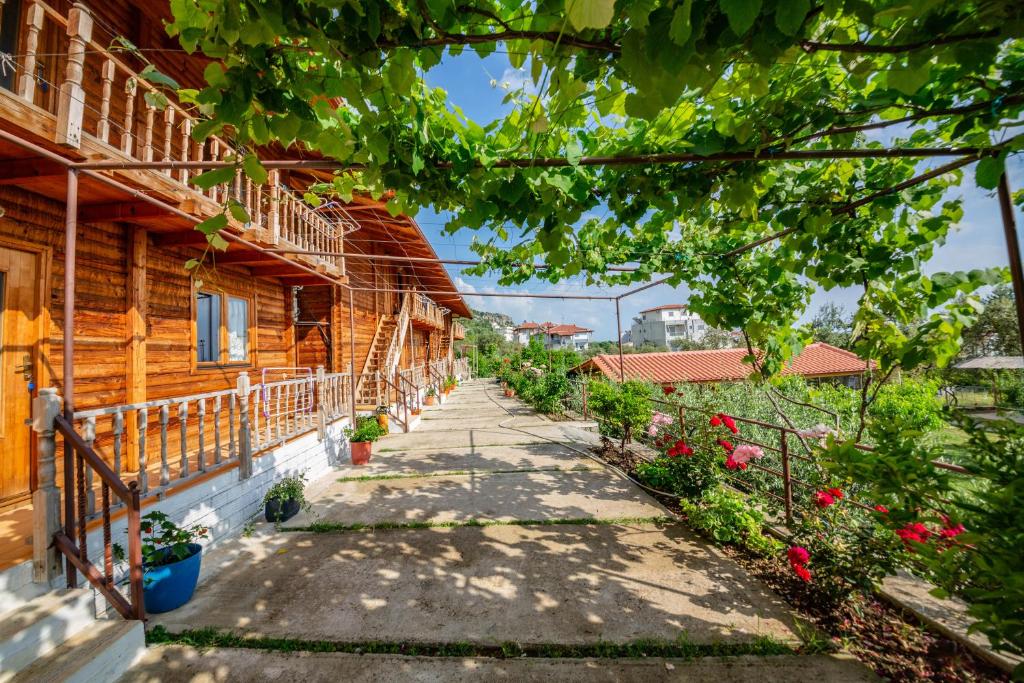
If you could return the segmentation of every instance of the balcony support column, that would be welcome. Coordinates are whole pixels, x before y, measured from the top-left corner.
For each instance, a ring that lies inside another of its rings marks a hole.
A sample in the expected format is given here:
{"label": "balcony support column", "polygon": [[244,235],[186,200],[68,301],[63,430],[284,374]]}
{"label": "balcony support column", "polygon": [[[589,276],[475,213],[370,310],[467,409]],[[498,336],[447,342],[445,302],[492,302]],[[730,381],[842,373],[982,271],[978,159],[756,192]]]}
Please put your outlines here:
{"label": "balcony support column", "polygon": [[60,89],[55,142],[76,149],[80,148],[85,104],[85,92],[82,86],[86,48],[91,38],[93,26],[93,20],[87,8],[80,3],[75,3],[69,13],[67,32],[69,39],[69,47],[65,78]]}

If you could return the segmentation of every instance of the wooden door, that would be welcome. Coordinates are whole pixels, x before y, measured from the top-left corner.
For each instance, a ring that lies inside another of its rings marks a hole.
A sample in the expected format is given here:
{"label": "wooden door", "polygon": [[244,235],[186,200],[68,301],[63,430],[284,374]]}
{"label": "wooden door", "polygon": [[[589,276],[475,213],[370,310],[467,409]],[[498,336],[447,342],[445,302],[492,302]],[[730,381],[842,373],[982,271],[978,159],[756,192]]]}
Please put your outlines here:
{"label": "wooden door", "polygon": [[31,413],[31,385],[38,351],[39,321],[39,291],[38,254],[13,249],[0,246],[0,359],[0,506],[19,502],[29,496],[31,484],[31,430],[26,423]]}

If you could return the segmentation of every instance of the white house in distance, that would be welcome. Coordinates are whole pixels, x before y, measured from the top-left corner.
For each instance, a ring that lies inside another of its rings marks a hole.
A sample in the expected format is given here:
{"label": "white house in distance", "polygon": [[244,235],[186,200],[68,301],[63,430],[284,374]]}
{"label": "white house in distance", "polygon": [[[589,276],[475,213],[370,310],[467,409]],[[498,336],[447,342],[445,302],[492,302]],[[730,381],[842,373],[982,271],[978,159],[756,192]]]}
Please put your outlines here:
{"label": "white house in distance", "polygon": [[699,342],[709,330],[709,326],[698,316],[690,312],[685,304],[670,304],[643,310],[633,320],[630,331],[630,340],[637,347],[647,344],[671,348],[673,343],[683,339],[694,342]]}
{"label": "white house in distance", "polygon": [[584,350],[589,347],[590,337],[593,330],[572,324],[555,324],[550,322],[538,323],[525,321],[515,328],[514,333],[515,341],[521,344],[528,344],[532,337],[540,336],[546,349],[565,349]]}

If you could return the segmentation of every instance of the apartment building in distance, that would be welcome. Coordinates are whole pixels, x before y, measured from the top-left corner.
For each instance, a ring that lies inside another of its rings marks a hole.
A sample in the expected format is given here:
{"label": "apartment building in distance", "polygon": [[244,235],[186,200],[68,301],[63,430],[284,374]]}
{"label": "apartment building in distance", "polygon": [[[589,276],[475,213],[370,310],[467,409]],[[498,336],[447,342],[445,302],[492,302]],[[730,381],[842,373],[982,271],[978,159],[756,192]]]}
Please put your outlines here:
{"label": "apartment building in distance", "polygon": [[674,343],[684,340],[695,342],[701,341],[710,328],[698,315],[690,312],[685,304],[670,304],[642,310],[633,320],[628,337],[634,346],[652,345],[671,349]]}

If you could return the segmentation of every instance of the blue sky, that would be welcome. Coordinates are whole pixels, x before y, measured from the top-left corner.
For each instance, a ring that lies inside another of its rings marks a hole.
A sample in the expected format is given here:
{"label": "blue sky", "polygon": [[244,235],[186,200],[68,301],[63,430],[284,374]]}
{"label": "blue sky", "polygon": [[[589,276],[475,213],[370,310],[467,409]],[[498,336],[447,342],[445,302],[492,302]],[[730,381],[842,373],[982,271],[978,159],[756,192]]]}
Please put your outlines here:
{"label": "blue sky", "polygon": [[[484,124],[504,114],[502,99],[507,91],[503,86],[518,88],[530,83],[525,72],[512,69],[506,56],[497,52],[483,59],[469,49],[457,58],[446,57],[445,61],[426,75],[430,86],[444,88],[452,101],[474,120]],[[964,219],[927,266],[927,272],[962,270],[1007,264],[999,207],[994,193],[973,186],[973,169],[968,169],[958,195],[964,199]],[[468,302],[473,308],[506,313],[516,321],[529,320],[573,323],[594,329],[594,340],[614,339],[616,335],[614,302],[594,301],[481,297],[468,297]],[[456,265],[448,270],[461,291],[593,294],[618,294],[621,290],[583,286],[578,280],[555,285],[542,281],[511,288],[498,287],[496,276],[466,277]],[[443,234],[444,217],[425,209],[416,218],[441,258],[475,259],[469,247],[475,231],[464,230],[452,236]],[[640,310],[668,303],[686,303],[688,290],[659,286],[622,300],[623,329],[628,329],[629,322]],[[815,293],[807,318],[825,303],[831,301],[843,306],[848,313],[854,310],[858,294],[850,289]],[[1020,188],[1024,182],[1024,164],[1019,159],[1010,165],[1010,180],[1014,188]],[[1024,217],[1018,213],[1018,228],[1024,231]]]}

